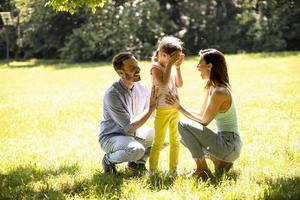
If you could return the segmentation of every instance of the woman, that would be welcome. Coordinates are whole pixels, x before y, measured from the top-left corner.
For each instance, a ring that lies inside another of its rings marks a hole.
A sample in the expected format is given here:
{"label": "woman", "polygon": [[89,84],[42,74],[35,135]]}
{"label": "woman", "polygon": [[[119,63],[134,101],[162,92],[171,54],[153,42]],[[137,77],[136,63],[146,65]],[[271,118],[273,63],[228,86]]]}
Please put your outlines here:
{"label": "woman", "polygon": [[[205,88],[205,99],[199,113],[189,111],[181,105],[178,96],[170,94],[166,97],[166,102],[174,106],[184,115],[191,120],[179,122],[179,131],[184,145],[188,148],[196,162],[197,168],[190,176],[198,176],[204,179],[212,177],[212,173],[208,167],[205,158],[206,154],[213,162],[215,167],[215,172],[218,174],[227,171],[233,166],[233,162],[239,157],[242,144],[239,134],[236,109],[234,99],[230,88],[229,79],[227,71],[227,67],[224,55],[219,51],[215,49],[207,49],[199,51],[200,59],[198,66],[197,64],[198,71],[200,71],[202,79],[207,81]],[[206,127],[213,119],[215,119],[218,131],[217,133]]]}

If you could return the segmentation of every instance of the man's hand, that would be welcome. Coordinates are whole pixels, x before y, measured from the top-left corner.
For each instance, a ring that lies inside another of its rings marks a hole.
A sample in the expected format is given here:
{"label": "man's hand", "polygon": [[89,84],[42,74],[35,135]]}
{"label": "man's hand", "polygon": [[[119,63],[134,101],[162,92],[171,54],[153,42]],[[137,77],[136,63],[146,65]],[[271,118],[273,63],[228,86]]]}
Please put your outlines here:
{"label": "man's hand", "polygon": [[151,112],[154,111],[157,105],[158,99],[158,92],[159,88],[155,86],[152,86],[150,100],[149,109]]}

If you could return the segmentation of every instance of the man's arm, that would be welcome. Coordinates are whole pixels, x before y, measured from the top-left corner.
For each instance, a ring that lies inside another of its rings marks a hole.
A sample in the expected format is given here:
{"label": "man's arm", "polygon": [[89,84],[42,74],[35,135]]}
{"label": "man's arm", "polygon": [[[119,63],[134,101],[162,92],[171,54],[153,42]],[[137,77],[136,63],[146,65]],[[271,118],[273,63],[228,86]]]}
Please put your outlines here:
{"label": "man's arm", "polygon": [[148,120],[152,113],[155,109],[157,104],[158,96],[158,88],[154,86],[152,86],[152,88],[150,98],[149,108],[143,113],[132,121],[131,123],[131,127],[128,130],[128,132],[134,135],[137,129],[139,128]]}
{"label": "man's arm", "polygon": [[153,86],[151,91],[149,107],[140,115],[134,119],[130,121],[130,116],[127,110],[126,111],[120,99],[120,98],[117,93],[110,93],[105,96],[105,104],[111,117],[115,123],[116,123],[120,126],[123,127],[124,131],[130,134],[134,135],[136,130],[144,124],[148,119],[151,115],[151,113],[155,110],[157,102],[157,98],[158,88],[157,88]]}

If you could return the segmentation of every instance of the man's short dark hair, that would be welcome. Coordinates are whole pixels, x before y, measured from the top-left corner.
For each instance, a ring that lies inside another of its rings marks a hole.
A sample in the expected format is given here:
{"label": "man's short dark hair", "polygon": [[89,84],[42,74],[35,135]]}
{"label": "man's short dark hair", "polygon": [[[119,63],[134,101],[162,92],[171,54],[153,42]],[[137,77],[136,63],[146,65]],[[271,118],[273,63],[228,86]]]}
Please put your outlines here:
{"label": "man's short dark hair", "polygon": [[133,54],[129,52],[122,52],[120,53],[119,53],[113,57],[112,62],[114,69],[117,70],[122,69],[123,65],[123,61],[132,57],[133,57]]}

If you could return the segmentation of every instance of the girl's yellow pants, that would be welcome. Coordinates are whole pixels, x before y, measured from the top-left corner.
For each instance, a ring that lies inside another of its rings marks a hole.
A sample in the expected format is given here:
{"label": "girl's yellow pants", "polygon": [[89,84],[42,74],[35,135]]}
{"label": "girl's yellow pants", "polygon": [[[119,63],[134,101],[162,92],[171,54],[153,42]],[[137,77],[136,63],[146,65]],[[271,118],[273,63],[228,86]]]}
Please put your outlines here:
{"label": "girl's yellow pants", "polygon": [[179,134],[178,130],[179,114],[178,110],[174,108],[157,108],[156,113],[154,125],[155,127],[155,135],[150,154],[149,165],[150,163],[150,170],[153,171],[157,171],[160,152],[164,144],[167,129],[169,126],[169,141],[170,145],[169,164],[169,169],[172,170],[176,170],[178,164],[179,150]]}

